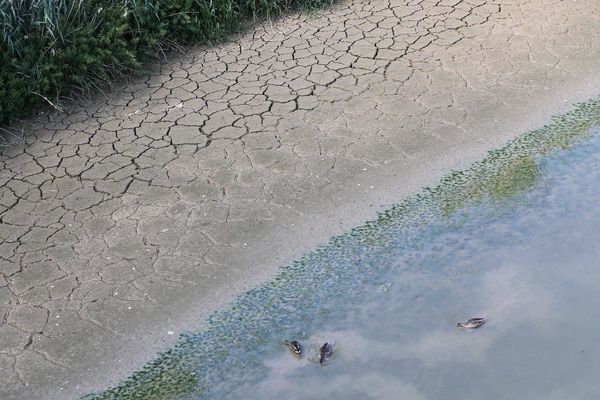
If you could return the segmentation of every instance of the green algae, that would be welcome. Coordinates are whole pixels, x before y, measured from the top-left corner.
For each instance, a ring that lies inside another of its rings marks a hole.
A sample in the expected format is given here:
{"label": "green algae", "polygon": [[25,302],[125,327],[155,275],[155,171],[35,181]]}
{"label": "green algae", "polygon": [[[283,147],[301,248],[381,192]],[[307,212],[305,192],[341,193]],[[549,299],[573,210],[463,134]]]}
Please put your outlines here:
{"label": "green algae", "polygon": [[192,368],[186,365],[185,360],[171,351],[167,351],[161,355],[160,367],[153,363],[147,365],[141,370],[128,379],[125,385],[122,384],[102,394],[90,395],[86,395],[81,399],[109,399],[132,400],[168,400],[181,398],[181,396],[194,394],[201,397],[202,392],[198,386],[198,381]]}
{"label": "green algae", "polygon": [[579,104],[574,110],[561,116],[553,117],[551,123],[539,129],[530,132],[512,141],[502,148],[490,152],[488,157],[477,163],[467,170],[454,172],[442,179],[442,183],[432,191],[432,195],[438,198],[441,204],[441,211],[444,215],[448,215],[457,210],[484,198],[497,201],[502,201],[534,188],[540,174],[534,157],[542,156],[555,149],[568,148],[576,141],[589,136],[591,127],[600,123],[600,100],[594,100],[586,103]]}

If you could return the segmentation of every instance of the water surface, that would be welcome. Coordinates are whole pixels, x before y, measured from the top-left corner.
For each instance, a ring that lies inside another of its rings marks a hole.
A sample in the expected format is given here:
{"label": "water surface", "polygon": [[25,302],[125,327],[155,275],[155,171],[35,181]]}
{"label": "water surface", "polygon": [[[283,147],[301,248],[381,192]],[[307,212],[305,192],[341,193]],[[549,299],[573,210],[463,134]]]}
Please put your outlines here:
{"label": "water surface", "polygon": [[[368,248],[349,259],[347,268],[363,268],[370,270],[361,290],[338,293],[319,303],[308,323],[297,323],[294,327],[298,332],[305,328],[307,347],[328,340],[336,342],[338,352],[328,365],[320,367],[308,360],[296,361],[276,343],[284,334],[275,328],[258,361],[251,369],[238,371],[210,390],[211,397],[238,399],[459,399],[541,399],[600,398],[598,333],[600,329],[600,133],[596,130],[594,137],[567,151],[558,151],[536,161],[537,177],[534,189],[501,203],[486,199],[479,204],[458,211],[439,222],[430,224],[421,235],[406,247],[402,229],[390,229],[388,241],[382,248]],[[466,317],[485,315],[490,321],[479,330],[467,332],[456,329],[455,322]],[[292,328],[286,336],[295,336]]]}

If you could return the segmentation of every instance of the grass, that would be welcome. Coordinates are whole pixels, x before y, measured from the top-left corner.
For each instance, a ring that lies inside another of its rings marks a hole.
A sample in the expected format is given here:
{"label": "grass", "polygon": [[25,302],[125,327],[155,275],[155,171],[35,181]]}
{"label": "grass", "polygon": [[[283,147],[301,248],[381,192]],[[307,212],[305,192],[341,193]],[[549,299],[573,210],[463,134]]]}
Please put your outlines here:
{"label": "grass", "polygon": [[228,34],[238,31],[259,20],[274,18],[287,11],[300,9],[311,10],[330,4],[333,0],[0,0],[0,123],[7,123],[13,119],[29,116],[43,105],[50,105],[58,109],[63,99],[87,97],[113,82],[118,81],[134,73],[142,71],[149,61],[169,50],[187,46],[225,40]]}

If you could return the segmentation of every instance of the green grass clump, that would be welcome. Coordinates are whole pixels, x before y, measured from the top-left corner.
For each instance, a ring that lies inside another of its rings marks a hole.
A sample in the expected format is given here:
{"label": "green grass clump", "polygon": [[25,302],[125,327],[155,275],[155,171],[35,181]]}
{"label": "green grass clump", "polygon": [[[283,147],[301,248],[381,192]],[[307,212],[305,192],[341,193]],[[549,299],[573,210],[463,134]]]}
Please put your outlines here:
{"label": "green grass clump", "polygon": [[271,18],[291,9],[314,8],[330,3],[332,0],[0,0],[0,123],[29,115],[41,105],[68,96],[86,96],[100,88],[142,69],[146,62],[164,50],[192,44],[223,40],[227,34],[238,30],[258,19]]}

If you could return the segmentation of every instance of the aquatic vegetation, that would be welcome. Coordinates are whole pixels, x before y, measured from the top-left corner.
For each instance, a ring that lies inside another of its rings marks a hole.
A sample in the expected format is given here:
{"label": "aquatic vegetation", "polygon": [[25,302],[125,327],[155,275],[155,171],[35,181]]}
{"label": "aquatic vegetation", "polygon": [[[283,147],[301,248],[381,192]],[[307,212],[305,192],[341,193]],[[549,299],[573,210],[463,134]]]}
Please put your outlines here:
{"label": "aquatic vegetation", "polygon": [[476,200],[486,197],[498,202],[517,195],[533,188],[536,184],[539,173],[536,162],[531,155],[523,155],[500,164],[498,170],[485,177],[476,181],[469,187],[456,192],[454,196],[447,196],[445,203],[442,207],[443,214],[448,215]]}
{"label": "aquatic vegetation", "polygon": [[541,128],[528,133],[511,142],[501,149],[491,151],[488,157],[474,165],[466,171],[455,171],[442,179],[442,184],[430,191],[430,195],[438,198],[441,204],[440,210],[443,215],[449,215],[458,209],[469,205],[484,198],[498,202],[517,195],[533,188],[538,180],[539,172],[535,158],[545,154],[553,149],[570,147],[574,141],[589,136],[591,127],[600,124],[600,100],[595,100],[577,105],[575,110],[563,115],[554,117],[551,123]]}
{"label": "aquatic vegetation", "polygon": [[[159,363],[152,363],[144,367],[136,376],[142,379],[140,383],[144,385],[144,391],[134,390],[130,390],[136,385],[120,386],[108,393],[97,395],[84,396],[81,400],[90,399],[108,399],[131,400],[135,399],[154,400],[164,400],[177,399],[184,395],[189,395],[193,394],[199,396],[202,394],[194,371],[182,356],[178,355],[173,352],[167,351],[164,355],[170,355]],[[148,374],[153,377],[150,381],[142,378]],[[135,376],[131,382],[136,382]]]}

